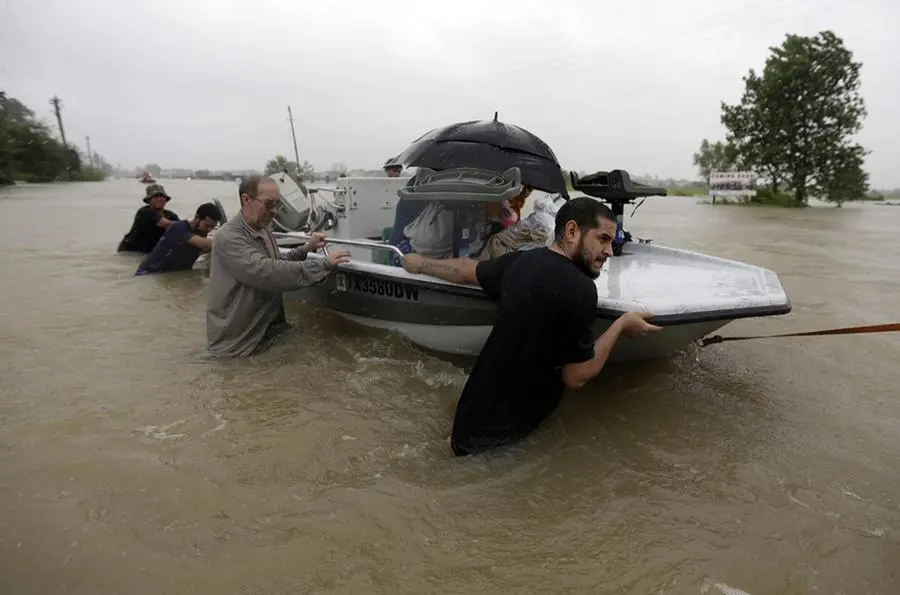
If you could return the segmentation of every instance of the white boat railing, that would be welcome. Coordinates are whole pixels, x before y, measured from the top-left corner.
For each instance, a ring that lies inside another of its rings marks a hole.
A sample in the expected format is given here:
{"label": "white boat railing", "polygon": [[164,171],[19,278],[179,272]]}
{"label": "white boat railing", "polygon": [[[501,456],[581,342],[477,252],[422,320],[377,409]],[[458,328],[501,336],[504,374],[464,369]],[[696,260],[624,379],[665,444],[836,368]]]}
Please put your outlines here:
{"label": "white boat railing", "polygon": [[[401,258],[405,255],[400,249],[393,245],[367,240],[346,239],[336,238],[325,238],[326,247],[323,247],[323,251],[327,256],[327,244],[355,246],[374,250],[378,250],[391,252]],[[298,232],[273,232],[274,238],[294,239],[304,241],[308,241],[311,236]]]}

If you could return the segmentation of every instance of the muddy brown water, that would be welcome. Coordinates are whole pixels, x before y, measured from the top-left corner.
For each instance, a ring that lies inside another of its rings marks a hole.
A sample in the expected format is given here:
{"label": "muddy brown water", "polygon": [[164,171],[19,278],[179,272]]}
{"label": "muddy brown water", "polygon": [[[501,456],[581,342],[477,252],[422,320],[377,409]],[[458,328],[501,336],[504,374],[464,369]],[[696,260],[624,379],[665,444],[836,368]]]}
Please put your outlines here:
{"label": "muddy brown water", "polygon": [[[491,593],[798,593],[900,593],[900,426],[900,335],[761,340],[692,349],[667,361],[610,367],[585,389],[568,394],[559,410],[532,438],[495,456],[453,459],[445,443],[465,373],[458,363],[423,353],[394,334],[363,329],[327,313],[291,304],[288,314],[303,327],[272,351],[246,361],[206,364],[195,357],[204,345],[204,270],[134,279],[135,258],[113,252],[144,191],[133,179],[94,184],[29,186],[0,190],[0,594]],[[630,225],[636,236],[770,267],[780,274],[795,307],[786,317],[734,322],[722,334],[771,333],[897,321],[900,290],[900,208],[870,205],[794,210],[707,206],[692,198],[648,199]],[[234,183],[163,181],[175,198],[169,206],[184,218],[202,201],[216,195],[234,212]]]}

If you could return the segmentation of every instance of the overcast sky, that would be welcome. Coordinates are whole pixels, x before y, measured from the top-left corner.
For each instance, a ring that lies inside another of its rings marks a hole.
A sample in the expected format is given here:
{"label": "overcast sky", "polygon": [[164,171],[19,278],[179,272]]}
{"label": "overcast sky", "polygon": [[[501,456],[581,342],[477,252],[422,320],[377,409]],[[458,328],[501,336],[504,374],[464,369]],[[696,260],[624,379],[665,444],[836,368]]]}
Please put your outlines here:
{"label": "overcast sky", "polygon": [[0,87],[50,121],[49,97],[57,93],[63,100],[67,137],[83,147],[86,134],[101,155],[128,168],[154,161],[166,167],[223,169],[260,168],[276,153],[292,154],[286,106],[292,104],[301,158],[323,169],[338,161],[353,167],[376,168],[426,130],[458,121],[491,117],[497,109],[502,120],[525,126],[548,142],[566,168],[580,170],[623,168],[635,173],[666,177],[696,177],[690,158],[702,138],[723,139],[719,101],[737,102],[747,69],[761,69],[770,46],[780,44],[786,33],[813,34],[827,28],[837,32],[862,63],[862,90],[870,113],[860,140],[873,152],[866,163],[876,187],[900,187],[900,125],[900,42],[897,38],[900,4],[897,0],[636,0],[630,3],[574,0],[393,0],[389,2],[325,0],[0,0]]}

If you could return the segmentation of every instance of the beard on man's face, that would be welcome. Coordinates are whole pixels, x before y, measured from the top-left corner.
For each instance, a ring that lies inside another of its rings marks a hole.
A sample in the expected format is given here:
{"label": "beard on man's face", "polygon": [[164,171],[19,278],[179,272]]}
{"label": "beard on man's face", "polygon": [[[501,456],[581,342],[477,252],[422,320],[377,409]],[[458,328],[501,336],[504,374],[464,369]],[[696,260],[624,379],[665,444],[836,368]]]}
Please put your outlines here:
{"label": "beard on man's face", "polygon": [[600,274],[600,269],[595,269],[593,266],[593,260],[587,252],[584,245],[584,237],[582,235],[576,248],[572,261],[586,276],[593,280],[598,278]]}

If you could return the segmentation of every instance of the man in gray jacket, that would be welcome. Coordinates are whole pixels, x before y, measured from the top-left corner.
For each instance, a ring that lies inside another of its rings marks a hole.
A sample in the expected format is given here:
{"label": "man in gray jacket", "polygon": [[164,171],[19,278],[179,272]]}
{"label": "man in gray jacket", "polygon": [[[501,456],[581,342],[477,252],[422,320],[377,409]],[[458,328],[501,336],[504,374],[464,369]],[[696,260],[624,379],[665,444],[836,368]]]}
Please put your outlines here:
{"label": "man in gray jacket", "polygon": [[214,238],[210,261],[210,276],[207,294],[207,352],[215,357],[238,357],[251,355],[264,340],[268,340],[284,327],[285,319],[282,292],[316,284],[325,279],[332,267],[350,260],[348,251],[333,252],[325,259],[306,260],[306,255],[324,246],[324,234],[314,234],[306,244],[282,256],[272,233],[269,228],[281,198],[277,184],[272,179],[252,175],[242,181],[239,188],[241,211],[218,230]]}

